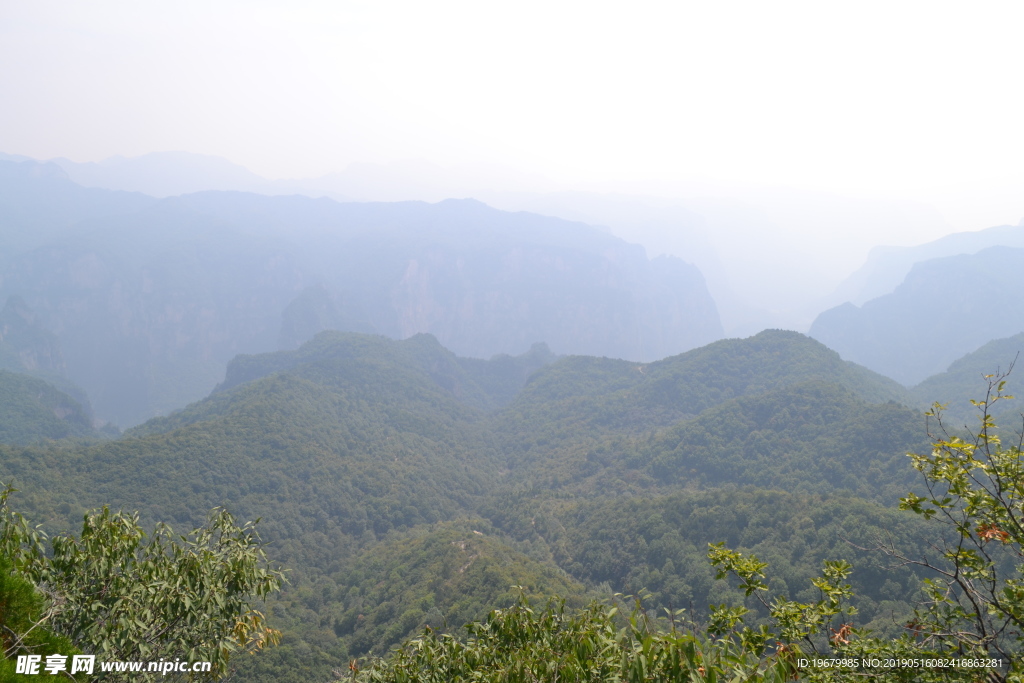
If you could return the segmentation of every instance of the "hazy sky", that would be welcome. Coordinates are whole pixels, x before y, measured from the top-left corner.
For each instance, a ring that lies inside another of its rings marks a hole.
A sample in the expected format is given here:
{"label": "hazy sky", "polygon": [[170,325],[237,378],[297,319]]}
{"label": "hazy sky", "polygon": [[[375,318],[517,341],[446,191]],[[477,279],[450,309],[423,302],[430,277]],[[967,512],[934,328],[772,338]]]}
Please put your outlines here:
{"label": "hazy sky", "polygon": [[421,158],[444,164],[484,162],[503,164],[563,180],[675,179],[701,177],[905,197],[965,186],[1018,185],[1024,180],[1020,33],[1024,10],[1021,2],[630,2],[344,2],[209,2],[1,1],[0,6],[0,150],[40,157],[66,156],[79,162],[164,149],[222,155],[267,177],[311,176],[342,169],[350,162]]}
{"label": "hazy sky", "polygon": [[[1024,218],[1024,104],[1021,2],[618,2],[303,1],[229,0],[196,2],[0,0],[0,151],[45,159],[60,156],[82,162],[172,149],[224,157],[270,179],[320,176],[359,162],[398,165],[441,187],[448,176],[471,179],[456,186],[496,190],[585,189],[673,197],[708,216],[709,236],[739,297],[755,307],[800,309],[769,324],[807,326],[820,299],[862,263],[874,244],[919,244],[955,230],[976,230]],[[632,228],[607,223],[622,236],[656,251],[679,239],[671,225],[645,240]],[[676,255],[694,259],[691,247],[681,242]]]}

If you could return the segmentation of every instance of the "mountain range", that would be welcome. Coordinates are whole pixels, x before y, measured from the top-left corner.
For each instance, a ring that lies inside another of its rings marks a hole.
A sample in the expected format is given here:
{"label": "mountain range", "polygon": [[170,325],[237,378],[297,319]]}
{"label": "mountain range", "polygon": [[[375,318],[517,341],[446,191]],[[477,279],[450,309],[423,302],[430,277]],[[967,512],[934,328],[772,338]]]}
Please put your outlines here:
{"label": "mountain range", "polygon": [[523,354],[483,360],[457,356],[426,333],[399,342],[379,335],[326,331],[297,349],[237,356],[211,395],[170,416],[150,420],[119,437],[82,435],[53,441],[41,421],[37,443],[0,446],[0,480],[18,484],[18,508],[53,532],[75,526],[83,511],[104,504],[140,511],[146,524],[161,520],[182,528],[201,522],[205,509],[222,504],[243,519],[261,518],[260,529],[273,561],[289,570],[289,586],[266,606],[274,625],[286,633],[280,646],[240,663],[239,674],[251,680],[308,680],[355,656],[382,651],[426,625],[449,629],[515,599],[514,584],[538,600],[558,593],[577,605],[618,592],[649,591],[652,608],[690,606],[696,611],[739,594],[715,580],[703,556],[710,541],[759,552],[772,562],[776,586],[803,586],[826,557],[854,561],[862,622],[885,633],[895,614],[909,614],[913,573],[886,571],[884,559],[855,549],[871,545],[884,531],[914,553],[930,537],[919,521],[888,507],[919,483],[905,453],[929,448],[923,418],[910,393],[889,379],[846,361],[819,343],[794,332],[768,331],[744,340],[724,340],[648,364],[587,356],[557,357],[541,345]]}
{"label": "mountain range", "polygon": [[954,233],[921,245],[910,247],[879,246],[872,249],[865,264],[845,279],[830,297],[836,303],[849,302],[859,307],[870,300],[893,292],[912,270],[917,263],[950,256],[974,254],[991,247],[1002,246],[1017,248],[1024,248],[1024,219],[1016,225],[1001,225],[973,232]]}
{"label": "mountain range", "polygon": [[[743,603],[742,590],[716,579],[706,560],[708,544],[720,542],[768,560],[771,589],[803,602],[817,599],[808,581],[828,558],[852,562],[858,625],[894,637],[912,617],[920,575],[865,549],[892,542],[910,557],[924,554],[942,531],[893,507],[922,484],[906,453],[929,451],[937,428],[956,435],[977,427],[977,400],[1024,348],[1024,312],[1014,289],[1024,250],[1013,246],[1021,226],[956,236],[915,249],[877,250],[859,277],[858,300],[821,313],[808,335],[776,328],[729,340],[702,270],[716,263],[702,217],[681,206],[625,197],[553,194],[533,212],[499,210],[474,200],[360,203],[273,193],[248,172],[215,159],[153,157],[91,165],[0,159],[0,481],[17,485],[13,505],[52,534],[77,529],[85,512],[106,505],[138,512],[144,524],[192,528],[219,505],[242,519],[256,519],[272,563],[285,569],[289,584],[260,607],[283,634],[280,646],[236,662],[238,678],[256,681],[327,680],[354,658],[380,655],[428,627],[457,635],[460,625],[525,596],[539,604],[556,595],[571,607],[641,593],[651,611],[686,609],[697,619],[713,604]],[[639,232],[682,227],[679,240],[701,265],[648,253],[596,224],[602,215]],[[996,402],[992,412],[1006,431],[1018,426],[1021,398]],[[724,207],[716,220],[757,220],[757,212]],[[942,426],[923,413],[935,400],[946,404]],[[751,259],[772,235],[742,246]],[[707,279],[724,292],[730,279],[718,272]],[[85,187],[109,182],[141,192]],[[749,621],[763,623],[767,612],[755,606]],[[149,196],[157,181],[174,196]],[[187,194],[212,183],[235,186]]]}
{"label": "mountain range", "polygon": [[[93,164],[0,160],[0,298],[32,318],[38,347],[14,347],[17,335],[0,344],[4,368],[40,373],[95,408],[97,420],[126,427],[185,406],[211,390],[234,355],[297,347],[323,328],[377,333],[399,338],[426,331],[460,354],[485,358],[497,353],[519,353],[541,341],[558,353],[580,353],[649,361],[721,338],[725,328],[713,289],[731,315],[758,316],[733,294],[703,217],[676,204],[635,197],[574,193],[509,196],[503,200],[596,223],[602,219],[650,239],[677,235],[664,249],[689,252],[711,275],[673,257],[646,258],[642,249],[609,235],[608,229],[529,213],[498,211],[472,201],[364,203],[216,191],[157,198],[136,192],[85,187],[76,182],[172,192],[212,186],[282,191],[244,169],[217,158],[165,153]],[[953,360],[991,340],[1020,332],[1020,313],[1005,274],[1018,266],[1008,250],[1024,240],[1022,226],[1003,226],[973,233],[957,233],[918,247],[879,247],[833,296],[852,300],[818,315],[809,332],[848,358],[911,386],[945,369]],[[988,297],[999,299],[1000,316],[984,316],[981,299],[965,296],[972,278],[998,266]],[[931,335],[923,330],[941,315],[967,317],[983,322]],[[59,358],[59,369],[34,369],[32,358]]]}
{"label": "mountain range", "polygon": [[909,385],[917,384],[932,375],[943,371],[955,360],[992,340],[1011,336],[1024,331],[1024,304],[1017,290],[1019,274],[1024,268],[1024,249],[996,246],[971,254],[933,259],[915,264],[901,284],[892,293],[870,300],[859,307],[849,302],[819,314],[808,333],[837,351],[844,357]]}
{"label": "mountain range", "polygon": [[56,165],[1,161],[0,214],[6,216],[0,277],[0,298],[16,300],[56,342],[69,380],[86,391],[98,418],[126,427],[181,407],[207,394],[221,378],[228,361],[237,355],[297,346],[319,330],[331,328],[380,333],[400,339],[427,331],[461,354],[483,358],[502,353],[521,353],[540,341],[557,353],[582,353],[650,360],[698,346],[723,336],[720,318],[699,270],[675,257],[647,258],[643,249],[584,224],[530,214],[497,211],[475,201],[342,204],[329,199],[209,192],[158,200],[138,194],[83,188],[71,182]]}
{"label": "mountain range", "polygon": [[[950,231],[936,210],[911,202],[873,200],[777,187],[762,189],[697,181],[666,183],[590,184],[570,189],[548,179],[494,166],[442,167],[419,161],[402,161],[384,164],[355,163],[341,171],[310,179],[268,180],[222,158],[181,152],[156,152],[133,158],[115,157],[99,162],[78,163],[62,158],[50,160],[73,181],[87,187],[135,191],[162,198],[208,190],[252,192],[269,195],[301,195],[347,201],[399,201],[412,199],[435,202],[450,198],[472,197],[509,212],[528,211],[596,225],[629,242],[643,245],[651,257],[671,254],[697,266],[704,274],[729,336],[746,336],[767,327],[785,327],[805,331],[816,313],[845,300],[825,297],[868,249],[896,233],[924,240]],[[0,154],[0,159],[28,161],[27,157]],[[821,238],[827,225],[827,241]]]}

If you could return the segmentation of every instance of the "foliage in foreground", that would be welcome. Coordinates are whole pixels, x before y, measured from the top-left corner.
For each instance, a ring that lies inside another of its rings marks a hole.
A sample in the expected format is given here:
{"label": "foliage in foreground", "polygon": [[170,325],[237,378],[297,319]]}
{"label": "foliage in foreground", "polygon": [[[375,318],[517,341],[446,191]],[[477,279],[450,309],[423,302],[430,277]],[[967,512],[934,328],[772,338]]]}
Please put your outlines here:
{"label": "foliage in foreground", "polygon": [[17,655],[32,653],[61,653],[69,656],[80,653],[67,638],[56,635],[47,627],[53,608],[33,584],[15,572],[8,557],[0,554],[0,681],[14,680]]}
{"label": "foliage in foreground", "polygon": [[[465,640],[429,629],[386,659],[373,660],[361,673],[355,660],[350,665],[351,677],[364,683],[438,683],[449,681],[476,681],[492,683],[555,683],[559,681],[634,683],[649,681],[779,683],[796,679],[824,683],[864,680],[927,683],[979,680],[989,670],[984,667],[942,666],[937,663],[967,654],[912,634],[889,640],[876,638],[844,621],[856,612],[845,603],[852,593],[845,581],[851,566],[842,562],[827,562],[822,575],[813,581],[820,598],[804,604],[778,596],[765,602],[771,613],[770,624],[751,629],[743,623],[747,608],[721,605],[713,609],[706,624],[686,623],[684,611],[667,611],[660,620],[644,609],[639,598],[629,618],[620,618],[617,608],[593,604],[588,609],[567,613],[563,602],[551,601],[542,609],[535,609],[525,597],[510,609],[493,611],[485,620],[468,624]],[[760,580],[766,563],[714,545],[708,553],[720,576],[735,575],[749,595],[767,589]]]}
{"label": "foliage in foreground", "polygon": [[525,598],[509,609],[493,611],[486,620],[468,624],[469,638],[463,641],[428,629],[423,636],[412,641],[387,660],[377,660],[357,678],[364,683],[390,683],[468,681],[508,682],[555,681],[601,682],[759,680],[782,683],[792,677],[797,670],[792,653],[784,650],[764,659],[739,638],[726,637],[715,640],[700,637],[689,630],[659,630],[640,608],[635,609],[622,629],[616,622],[617,610],[596,604],[585,610],[567,614],[563,603],[551,601],[544,609],[535,610]]}
{"label": "foliage in foreground", "polygon": [[1004,394],[1006,374],[991,376],[985,400],[971,402],[980,412],[979,432],[965,436],[949,433],[943,423],[941,404],[928,414],[936,419],[938,431],[931,454],[912,456],[915,468],[922,473],[927,485],[927,495],[910,495],[901,500],[901,508],[937,521],[952,530],[954,541],[935,546],[942,561],[908,558],[891,548],[887,551],[904,562],[920,565],[934,572],[937,577],[926,582],[927,608],[919,611],[913,628],[934,638],[950,642],[967,651],[990,652],[1018,662],[1024,649],[1024,448],[1024,432],[1016,433],[1016,445],[1004,446],[991,410],[997,403],[1014,397]]}
{"label": "foliage in foreground", "polygon": [[[147,543],[136,516],[104,509],[85,516],[81,537],[54,536],[50,553],[46,553],[46,536],[7,508],[7,497],[14,490],[7,486],[0,494],[0,553],[12,563],[21,601],[6,620],[12,645],[4,649],[7,660],[22,654],[71,654],[69,645],[102,661],[148,661],[165,660],[210,661],[213,667],[208,676],[217,679],[227,674],[229,658],[237,652],[256,651],[279,636],[250,604],[279,589],[284,575],[266,567],[266,557],[253,523],[238,526],[230,514],[220,508],[210,512],[208,524],[185,536],[175,536],[169,526],[159,524]],[[55,637],[41,642],[28,636],[38,629]],[[133,680],[144,680],[148,674],[135,674]],[[26,595],[25,586],[38,589]]]}

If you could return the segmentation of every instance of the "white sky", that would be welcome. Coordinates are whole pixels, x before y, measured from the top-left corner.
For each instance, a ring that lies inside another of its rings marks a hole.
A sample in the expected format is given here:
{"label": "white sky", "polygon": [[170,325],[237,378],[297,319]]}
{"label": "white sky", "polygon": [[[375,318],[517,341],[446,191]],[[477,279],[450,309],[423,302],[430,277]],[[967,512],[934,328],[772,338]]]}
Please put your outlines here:
{"label": "white sky", "polygon": [[[783,186],[875,200],[898,200],[930,206],[941,219],[902,225],[895,217],[847,240],[845,272],[857,266],[872,243],[917,243],[946,232],[1017,222],[1024,215],[1022,2],[775,2],[417,1],[204,0],[200,2],[0,0],[0,151],[40,158],[63,156],[79,162],[174,149],[223,156],[269,178],[318,176],[358,162],[386,163],[416,158],[445,166],[485,164],[548,177],[561,187],[665,187],[677,182]],[[815,217],[791,233],[801,239],[821,221]]]}
{"label": "white sky", "polygon": [[80,161],[174,149],[224,156],[268,177],[311,176],[341,169],[350,162],[424,158],[439,163],[496,162],[566,180],[704,177],[896,196],[918,195],[931,189],[1024,180],[1020,33],[1024,3],[863,2],[449,2],[255,2],[190,2],[1,0],[0,7],[0,150],[40,157],[65,156]]}

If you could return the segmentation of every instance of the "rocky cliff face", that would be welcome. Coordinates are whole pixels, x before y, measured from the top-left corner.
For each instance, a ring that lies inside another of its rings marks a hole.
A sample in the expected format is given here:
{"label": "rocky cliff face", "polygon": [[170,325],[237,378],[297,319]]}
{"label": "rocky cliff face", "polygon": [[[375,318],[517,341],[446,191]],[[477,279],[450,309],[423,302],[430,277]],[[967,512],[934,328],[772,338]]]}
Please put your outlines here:
{"label": "rocky cliff face", "polygon": [[19,292],[60,342],[70,379],[87,391],[98,415],[122,425],[132,425],[204,397],[222,378],[224,365],[237,353],[262,351],[274,348],[282,309],[309,282],[280,252],[232,233],[199,217],[178,213],[160,215],[147,212],[96,223],[89,238],[32,250],[10,265],[5,276],[5,290]]}
{"label": "rocky cliff face", "polygon": [[675,258],[648,259],[643,249],[587,225],[532,214],[500,212],[473,200],[450,200],[433,205],[420,203],[338,205],[340,228],[314,239],[325,282],[360,307],[373,330],[397,339],[428,332],[458,354],[477,357],[522,353],[537,341],[545,341],[555,353],[591,354],[649,360],[684,351],[721,337],[722,329],[716,307],[697,268]]}
{"label": "rocky cliff face", "polygon": [[676,259],[664,257],[650,263],[641,249],[624,243],[599,253],[527,244],[475,253],[452,245],[430,247],[404,262],[404,268],[389,288],[390,307],[376,310],[377,325],[402,339],[421,332],[434,334],[443,345],[462,355],[485,357],[498,353],[520,353],[542,339],[556,352],[617,357],[641,361],[653,360],[707,343],[723,336],[716,310],[697,268]]}
{"label": "rocky cliff face", "polygon": [[0,314],[0,368],[16,372],[25,372],[63,376],[67,370],[57,337],[40,324],[34,311],[18,296],[10,296]]}
{"label": "rocky cliff face", "polygon": [[[87,393],[74,383],[68,376],[66,363],[58,337],[47,329],[36,313],[20,296],[9,296],[0,314],[0,370],[26,379],[15,380],[19,387],[35,386],[24,376],[30,376],[39,384],[49,384],[44,393],[48,396],[65,396],[77,407],[69,412],[62,401],[56,401],[51,406],[57,419],[63,419],[72,413],[84,415],[87,423],[93,418]],[[13,419],[9,413],[8,419]]]}

